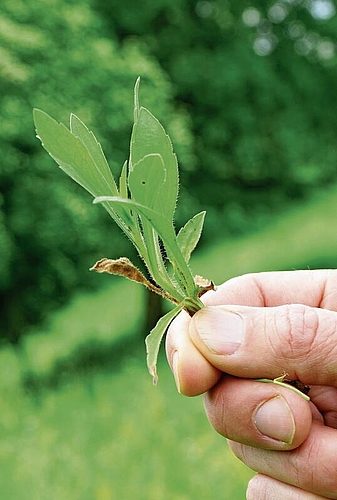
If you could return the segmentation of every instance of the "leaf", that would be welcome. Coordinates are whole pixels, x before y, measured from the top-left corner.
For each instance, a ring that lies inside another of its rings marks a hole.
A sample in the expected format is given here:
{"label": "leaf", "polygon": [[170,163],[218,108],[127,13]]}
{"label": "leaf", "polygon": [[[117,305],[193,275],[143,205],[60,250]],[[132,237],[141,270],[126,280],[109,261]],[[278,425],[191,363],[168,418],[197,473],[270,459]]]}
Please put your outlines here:
{"label": "leaf", "polygon": [[[41,141],[43,146],[64,171],[79,184],[94,196],[110,194],[114,195],[118,195],[118,190],[100,146],[93,135],[78,118],[72,115],[71,124],[75,132],[79,137],[76,136],[63,125],[58,123],[46,113],[38,109],[34,109],[34,118],[37,134]],[[130,229],[134,224],[132,217],[129,211],[125,209],[113,211],[107,202],[104,207],[115,221],[133,242],[135,242]]]}
{"label": "leaf", "polygon": [[124,198],[128,198],[127,178],[127,161],[125,161],[124,166],[123,164],[122,171],[120,177],[119,184],[120,196]]}
{"label": "leaf", "polygon": [[196,215],[185,224],[180,230],[177,236],[177,242],[180,249],[187,263],[189,262],[190,257],[198,242],[203,228],[204,220],[206,213],[204,210]]}
{"label": "leaf", "polygon": [[157,154],[152,154],[146,156],[136,163],[133,168],[129,173],[128,185],[134,201],[153,209],[165,215],[165,193],[163,187],[165,182],[166,172],[161,156]]}
{"label": "leaf", "polygon": [[135,123],[138,119],[139,115],[139,108],[140,110],[139,101],[139,93],[140,77],[138,77],[135,84],[134,89],[134,121]]}
{"label": "leaf", "polygon": [[34,109],[34,119],[37,135],[40,139],[43,146],[64,171],[78,183],[94,196],[105,195],[109,193],[115,196],[116,192],[116,187],[111,174],[107,175],[106,166],[101,172],[100,167],[95,162],[86,147],[79,138],[74,135],[62,124],[58,123],[46,113],[38,109]]}
{"label": "leaf", "polygon": [[74,136],[78,137],[87,150],[92,159],[95,164],[97,169],[106,180],[108,184],[112,185],[116,194],[118,193],[118,191],[113,177],[107,161],[103,152],[100,144],[97,140],[92,131],[90,131],[82,121],[75,115],[71,113],[70,118],[70,130]]}
{"label": "leaf", "polygon": [[148,155],[156,154],[161,156],[166,172],[165,185],[166,209],[167,217],[172,220],[175,210],[178,193],[178,169],[177,160],[173,150],[171,140],[158,120],[146,109],[146,108],[141,107],[138,114],[138,118],[134,125],[131,138],[130,151],[130,170],[132,170],[138,162]]}
{"label": "leaf", "polygon": [[[131,194],[133,200],[164,215],[167,208],[167,190],[165,184],[166,173],[161,156],[157,154],[152,154],[146,156],[136,163],[133,168],[129,173],[129,187]],[[174,296],[175,290],[170,277],[165,267],[157,233],[147,218],[141,215],[141,228],[148,254],[148,268],[154,280]]]}
{"label": "leaf", "polygon": [[146,342],[147,360],[147,364],[150,374],[152,375],[154,384],[156,384],[158,380],[157,371],[157,360],[161,342],[164,335],[168,327],[177,314],[183,309],[183,304],[180,304],[160,318],[155,327],[151,330],[150,334],[146,337],[145,344]]}
{"label": "leaf", "polygon": [[113,205],[121,205],[128,206],[133,210],[146,217],[147,219],[152,225],[162,240],[169,259],[175,268],[179,270],[183,281],[181,284],[185,291],[187,297],[193,297],[196,293],[196,287],[194,280],[185,260],[178,246],[176,239],[176,235],[172,223],[162,215],[147,207],[132,201],[133,200],[127,200],[117,197],[110,197],[102,196],[94,199],[94,203],[98,203],[109,202]]}
{"label": "leaf", "polygon": [[142,284],[148,287],[148,281],[138,268],[126,257],[122,257],[118,259],[113,259],[103,258],[96,262],[94,266],[90,268],[90,271],[95,271],[99,273],[106,273],[123,276],[128,279]]}

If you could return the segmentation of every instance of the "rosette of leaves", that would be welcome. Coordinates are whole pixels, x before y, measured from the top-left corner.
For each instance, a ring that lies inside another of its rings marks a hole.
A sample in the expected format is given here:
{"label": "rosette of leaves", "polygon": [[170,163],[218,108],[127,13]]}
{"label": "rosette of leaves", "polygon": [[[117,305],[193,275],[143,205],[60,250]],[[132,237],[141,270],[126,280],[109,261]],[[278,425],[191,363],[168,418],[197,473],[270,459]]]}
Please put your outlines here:
{"label": "rosette of leaves", "polygon": [[160,123],[149,110],[139,105],[139,78],[134,88],[134,123],[131,136],[129,158],[123,165],[118,184],[115,181],[100,145],[94,135],[74,113],[70,117],[70,129],[58,123],[46,113],[38,109],[34,109],[34,119],[37,135],[43,146],[63,171],[94,196],[94,203],[100,203],[131,241],[145,264],[151,279],[146,278],[125,256],[116,260],[103,258],[90,269],[120,275],[141,283],[154,292],[174,303],[174,308],[161,318],[146,339],[147,357],[147,364],[154,381],[157,381],[156,365],[160,344],[167,328],[176,315],[184,309],[191,315],[204,306],[199,297],[206,291],[214,288],[212,282],[194,277],[189,266],[190,257],[198,242],[202,231],[205,212],[198,213],[176,233],[174,225],[174,215],[177,201],[179,182],[177,158],[173,151],[171,140]]}

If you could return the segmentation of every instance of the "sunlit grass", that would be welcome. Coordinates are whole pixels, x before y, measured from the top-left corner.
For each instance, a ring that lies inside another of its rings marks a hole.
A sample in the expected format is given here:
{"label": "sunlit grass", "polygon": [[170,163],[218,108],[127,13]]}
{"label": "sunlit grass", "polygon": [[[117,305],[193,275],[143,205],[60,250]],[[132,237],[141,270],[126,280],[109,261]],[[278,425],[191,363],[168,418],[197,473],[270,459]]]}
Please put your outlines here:
{"label": "sunlit grass", "polygon": [[256,233],[215,246],[198,256],[193,262],[194,267],[200,272],[220,283],[234,276],[246,273],[276,270],[337,266],[337,186],[317,196],[313,201],[285,211],[284,215],[277,217],[262,230]]}
{"label": "sunlit grass", "polygon": [[132,333],[142,335],[144,326],[143,313],[145,305],[144,289],[140,286],[134,286],[131,282],[115,277],[111,279],[111,286],[104,287],[99,292],[88,294],[81,294],[77,297],[65,308],[52,316],[48,326],[35,333],[25,336],[22,345],[22,362],[27,372],[38,377],[46,377],[61,363],[65,364],[76,355],[84,356],[87,351],[98,349],[102,351],[111,347],[113,343],[127,338]]}
{"label": "sunlit grass", "polygon": [[202,499],[243,499],[247,481],[252,474],[230,454],[225,441],[210,428],[203,411],[201,398],[187,399],[177,394],[172,378],[165,364],[160,365],[160,380],[158,388],[153,387],[144,365],[137,360],[132,360],[117,374],[102,371],[75,378],[55,390],[46,390],[34,398],[16,390],[2,390],[2,410],[0,414],[0,488],[2,498],[21,500],[41,499],[56,500],[88,500],[133,499],[137,500]]}

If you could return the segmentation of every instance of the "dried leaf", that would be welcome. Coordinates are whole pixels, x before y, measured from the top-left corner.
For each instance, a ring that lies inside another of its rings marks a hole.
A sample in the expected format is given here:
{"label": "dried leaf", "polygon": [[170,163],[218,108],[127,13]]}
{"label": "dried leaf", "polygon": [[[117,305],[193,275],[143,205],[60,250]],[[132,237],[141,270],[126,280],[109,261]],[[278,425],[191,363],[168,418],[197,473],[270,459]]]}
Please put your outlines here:
{"label": "dried leaf", "polygon": [[129,259],[125,257],[120,258],[115,260],[106,258],[103,258],[96,262],[94,266],[89,269],[93,270],[99,273],[107,273],[116,275],[120,275],[131,280],[144,284],[146,287],[149,282],[145,277],[138,269]]}
{"label": "dried leaf", "polygon": [[198,297],[200,297],[205,293],[208,291],[212,290],[216,290],[216,288],[214,282],[208,279],[202,277],[202,276],[197,275],[194,277],[194,281],[197,286],[199,291],[198,293]]}
{"label": "dried leaf", "polygon": [[124,257],[115,260],[106,258],[103,258],[96,262],[94,266],[89,269],[95,271],[99,273],[107,273],[115,275],[119,275],[131,280],[142,284],[148,288],[151,291],[172,302],[176,304],[179,303],[175,298],[170,295],[165,291],[151,283],[128,258]]}

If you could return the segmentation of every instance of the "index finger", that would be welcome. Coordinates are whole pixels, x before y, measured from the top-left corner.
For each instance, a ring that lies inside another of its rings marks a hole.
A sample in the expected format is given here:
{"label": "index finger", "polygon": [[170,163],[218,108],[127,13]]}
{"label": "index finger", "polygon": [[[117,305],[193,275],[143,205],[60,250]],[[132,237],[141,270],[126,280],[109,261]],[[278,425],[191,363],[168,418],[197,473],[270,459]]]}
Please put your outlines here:
{"label": "index finger", "polygon": [[337,270],[328,270],[313,270],[283,271],[254,273],[232,278],[217,288],[216,292],[210,292],[204,296],[206,305],[243,305],[259,307],[273,307],[288,304],[295,303],[337,311]]}
{"label": "index finger", "polygon": [[[306,270],[304,271],[290,271],[268,272],[244,275],[230,280],[218,287],[216,291],[210,291],[202,298],[206,305],[242,305],[260,307],[271,307],[295,303],[337,311],[337,270]],[[188,334],[190,319],[186,313],[182,313],[172,324],[168,332],[166,343],[167,357],[174,372],[179,391],[187,395],[195,395],[200,394],[211,388],[219,379],[222,373],[204,358],[191,340]]]}

